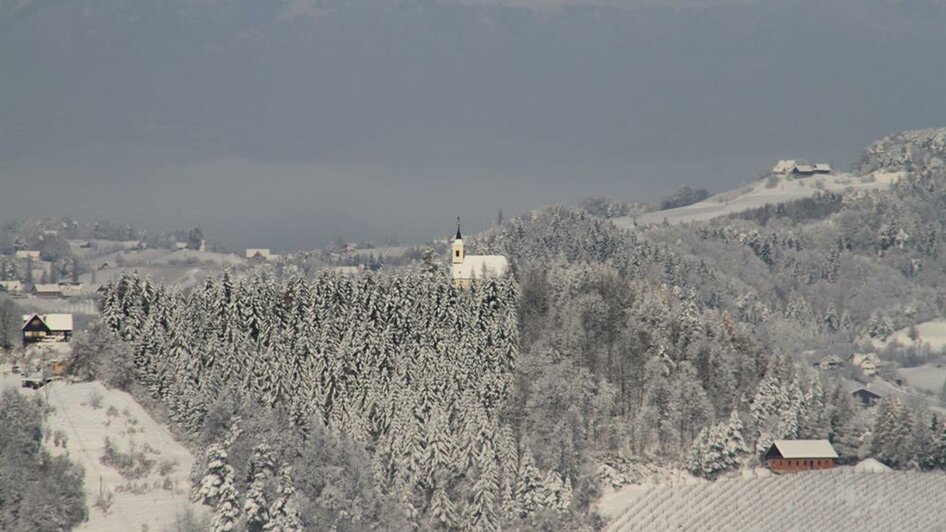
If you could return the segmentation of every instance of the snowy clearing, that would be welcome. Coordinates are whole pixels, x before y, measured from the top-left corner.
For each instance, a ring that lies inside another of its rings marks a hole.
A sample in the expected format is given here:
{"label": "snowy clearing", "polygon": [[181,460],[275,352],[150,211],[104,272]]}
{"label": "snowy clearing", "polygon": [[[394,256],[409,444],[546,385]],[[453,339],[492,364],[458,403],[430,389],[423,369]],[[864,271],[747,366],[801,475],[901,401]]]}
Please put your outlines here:
{"label": "snowy clearing", "polygon": [[946,319],[938,319],[925,322],[915,325],[917,336],[916,342],[910,338],[910,328],[905,328],[895,332],[890,335],[883,341],[877,340],[874,343],[879,350],[891,343],[895,342],[904,347],[910,347],[918,343],[925,344],[934,352],[943,350],[946,346]]}
{"label": "snowy clearing", "polygon": [[[205,511],[201,506],[191,503],[189,497],[190,482],[189,475],[194,459],[190,452],[176,440],[167,428],[158,423],[126,392],[108,389],[98,382],[72,384],[59,381],[35,391],[21,389],[24,394],[42,394],[53,408],[47,421],[47,434],[60,432],[66,436],[65,450],[54,445],[51,440],[46,442],[51,453],[59,454],[65,453],[85,471],[85,489],[90,519],[78,527],[78,531],[117,532],[145,530],[160,531],[173,524],[176,515],[189,506],[198,515]],[[102,463],[106,436],[112,441],[116,450],[125,457],[132,446],[139,452],[138,471],[125,477],[114,467]],[[96,505],[100,490],[113,497],[107,512]],[[5,385],[19,386],[19,377],[7,376],[2,380]],[[152,462],[150,466],[141,466],[145,462]]]}
{"label": "snowy clearing", "polygon": [[[648,213],[637,218],[637,224],[658,224],[666,221],[671,224],[704,221],[726,215],[762,207],[768,204],[779,204],[816,196],[825,192],[856,191],[874,190],[887,188],[901,177],[902,173],[883,173],[879,172],[866,177],[854,176],[850,174],[827,175],[798,178],[779,177],[776,185],[769,188],[765,179],[753,182],[739,189],[715,195],[705,200],[688,206]],[[615,225],[625,227],[634,227],[634,218],[630,217],[613,218]]]}
{"label": "snowy clearing", "polygon": [[937,394],[940,392],[946,379],[946,367],[940,367],[935,364],[928,364],[911,368],[904,368],[897,370],[900,374],[907,382],[911,386],[917,389]]}
{"label": "snowy clearing", "polygon": [[827,530],[840,531],[943,530],[946,514],[942,501],[946,498],[946,473],[898,472],[873,473],[856,471],[850,467],[840,467],[832,470],[698,484],[654,488],[629,492],[628,509],[606,527],[607,532],[692,530],[739,531]]}

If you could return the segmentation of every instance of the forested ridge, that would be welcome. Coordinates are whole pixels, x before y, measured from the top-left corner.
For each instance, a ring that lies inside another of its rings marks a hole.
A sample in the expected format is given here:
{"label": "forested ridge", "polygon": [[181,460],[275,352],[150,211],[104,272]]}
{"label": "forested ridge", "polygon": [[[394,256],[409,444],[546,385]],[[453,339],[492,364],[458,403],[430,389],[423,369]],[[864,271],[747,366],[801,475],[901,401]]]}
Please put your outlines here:
{"label": "forested ridge", "polygon": [[[845,463],[871,455],[900,469],[946,467],[946,432],[925,401],[888,397],[870,412],[857,407],[845,382],[866,380],[855,368],[827,374],[810,366],[825,355],[848,356],[900,327],[942,315],[946,304],[938,289],[946,267],[941,250],[946,242],[946,177],[929,137],[920,135],[926,148],[887,158],[892,148],[870,148],[864,158],[871,170],[907,171],[892,189],[858,194],[831,194],[697,224],[622,229],[581,209],[553,207],[520,215],[469,239],[472,250],[507,255],[512,272],[466,289],[455,288],[440,268],[428,261],[414,269],[348,277],[326,272],[304,275],[290,266],[220,276],[189,292],[173,291],[131,274],[106,287],[101,321],[127,353],[131,380],[165,404],[172,419],[207,450],[195,475],[195,497],[214,508],[214,527],[342,529],[592,529],[600,524],[591,508],[606,478],[602,465],[631,461],[685,468],[710,479],[757,461],[774,438],[830,438]],[[919,363],[933,355],[894,349],[882,353],[889,361]]]}
{"label": "forested ridge", "polygon": [[[105,292],[101,320],[130,347],[136,380],[167,406],[172,420],[192,433],[208,435],[220,396],[279,411],[287,425],[284,430],[302,438],[325,427],[369,454],[371,479],[378,497],[391,500],[405,520],[434,527],[496,529],[502,520],[513,521],[538,511],[567,512],[572,503],[571,480],[557,471],[536,468],[527,445],[519,445],[511,426],[502,419],[518,359],[517,285],[512,278],[490,279],[470,289],[457,289],[441,272],[414,272],[402,275],[367,274],[356,279],[324,272],[308,280],[291,271],[277,278],[263,272],[236,281],[228,273],[190,293],[168,292],[139,277],[125,276]],[[207,436],[211,443],[206,474],[199,481],[198,499],[217,507],[212,526],[222,529],[250,518],[241,512],[226,452],[241,439],[257,437],[231,418],[222,433]],[[323,486],[296,494],[295,509],[281,519],[301,527],[325,526],[298,507],[337,504]],[[344,506],[327,510],[335,526],[356,529],[372,523],[397,529],[395,515],[367,515]],[[291,456],[268,459],[279,463],[284,485],[292,482]],[[256,468],[263,450],[254,448],[250,469]]]}

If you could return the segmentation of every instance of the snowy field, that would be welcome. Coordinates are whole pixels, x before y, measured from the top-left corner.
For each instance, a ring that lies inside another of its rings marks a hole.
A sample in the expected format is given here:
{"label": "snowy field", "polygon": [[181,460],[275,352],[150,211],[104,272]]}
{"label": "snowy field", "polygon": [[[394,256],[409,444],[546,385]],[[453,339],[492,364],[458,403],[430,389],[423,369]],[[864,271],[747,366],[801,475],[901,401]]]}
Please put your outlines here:
{"label": "snowy field", "polygon": [[58,298],[46,298],[26,297],[16,301],[17,305],[29,313],[40,313],[44,314],[53,313],[65,313],[91,315],[97,315],[97,305],[95,301],[90,299]]}
{"label": "snowy field", "polygon": [[[766,186],[766,180],[759,180],[737,190],[715,195],[703,201],[684,207],[647,213],[637,218],[638,224],[658,224],[666,221],[671,224],[704,221],[726,215],[762,207],[768,204],[779,204],[816,196],[824,192],[857,191],[873,190],[886,188],[901,177],[901,173],[877,173],[867,178],[845,174],[818,176],[794,179],[781,177],[776,185],[770,188]],[[617,225],[625,227],[633,227],[634,219],[630,217],[622,217],[611,220]]]}
{"label": "snowy field", "polygon": [[142,276],[148,276],[154,281],[175,288],[189,288],[201,283],[205,278],[218,275],[224,271],[224,267],[216,264],[202,264],[198,265],[134,266],[118,267],[97,271],[95,283],[91,283],[91,274],[83,274],[80,279],[89,286],[93,292],[98,286],[118,279],[124,271],[137,273]]}
{"label": "snowy field", "polygon": [[939,319],[917,324],[916,327],[917,337],[916,341],[910,338],[910,328],[905,328],[893,333],[883,341],[875,341],[875,345],[878,349],[882,349],[886,344],[896,342],[902,346],[907,347],[913,346],[916,343],[922,343],[927,345],[934,352],[943,350],[946,346],[946,319]]}
{"label": "snowy field", "polygon": [[[65,450],[53,443],[53,435],[46,443],[51,452],[58,454],[65,453],[84,469],[89,520],[78,527],[79,531],[97,532],[160,531],[170,527],[178,513],[189,507],[199,516],[204,508],[189,501],[189,475],[194,459],[190,452],[177,442],[167,428],[157,423],[128,393],[108,389],[98,382],[73,384],[62,382],[55,382],[37,391],[21,389],[24,394],[43,394],[54,409],[48,419],[47,433],[52,435],[58,432],[66,436]],[[101,463],[107,436],[119,452],[126,453],[134,446],[144,460],[139,462],[137,472],[121,474],[115,467]],[[106,510],[95,505],[101,490],[104,494],[111,494],[111,503]],[[19,386],[19,379],[14,376],[4,376],[3,385]],[[151,467],[141,466],[142,462],[152,462]]]}
{"label": "snowy field", "polygon": [[934,364],[926,364],[926,365],[910,368],[898,369],[899,374],[906,380],[909,385],[917,389],[937,394],[942,390],[943,385],[946,380],[946,367],[938,367]]}
{"label": "snowy field", "polygon": [[652,532],[689,530],[712,531],[832,531],[837,532],[946,530],[946,473],[894,472],[856,472],[850,466],[831,470],[747,479],[725,480],[709,483],[654,488],[629,493],[628,508],[604,529],[609,532],[642,531]]}

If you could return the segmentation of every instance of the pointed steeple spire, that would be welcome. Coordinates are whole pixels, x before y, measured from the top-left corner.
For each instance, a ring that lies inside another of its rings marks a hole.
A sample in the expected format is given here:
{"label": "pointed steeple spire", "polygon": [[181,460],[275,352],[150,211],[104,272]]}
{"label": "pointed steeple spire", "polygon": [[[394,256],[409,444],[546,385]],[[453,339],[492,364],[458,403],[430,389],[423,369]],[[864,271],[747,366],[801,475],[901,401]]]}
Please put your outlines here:
{"label": "pointed steeple spire", "polygon": [[457,220],[457,230],[456,234],[455,239],[459,240],[462,239],[460,228],[460,218],[458,215]]}

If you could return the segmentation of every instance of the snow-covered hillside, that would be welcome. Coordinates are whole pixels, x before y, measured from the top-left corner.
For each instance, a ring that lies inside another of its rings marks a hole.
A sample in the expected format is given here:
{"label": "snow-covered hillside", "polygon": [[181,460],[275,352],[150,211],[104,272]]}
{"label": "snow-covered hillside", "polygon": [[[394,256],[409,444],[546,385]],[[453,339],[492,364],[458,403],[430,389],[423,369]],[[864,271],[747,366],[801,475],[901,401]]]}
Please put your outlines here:
{"label": "snow-covered hillside", "polygon": [[605,530],[609,532],[642,531],[650,532],[687,530],[728,531],[843,531],[943,530],[946,525],[946,507],[941,503],[946,497],[946,474],[911,472],[860,472],[849,466],[832,470],[747,479],[722,480],[718,482],[654,488],[629,493],[628,506]]}
{"label": "snow-covered hillside", "polygon": [[[60,433],[65,435],[65,450],[48,442],[51,453],[68,453],[70,458],[84,469],[89,520],[76,530],[92,532],[121,532],[145,530],[160,531],[170,526],[181,511],[188,507],[199,515],[203,508],[189,501],[189,475],[194,459],[190,452],[175,439],[168,429],[157,422],[126,392],[106,388],[99,382],[72,384],[64,382],[54,382],[37,391],[21,390],[26,394],[42,394],[53,408],[48,420],[48,434]],[[112,442],[119,463],[124,457],[137,456],[127,467],[103,464],[106,437]],[[95,505],[101,493],[112,500],[106,511],[103,505]],[[4,384],[17,386],[19,379],[15,376],[4,377]],[[138,454],[129,453],[133,445]]]}
{"label": "snow-covered hillside", "polygon": [[[860,177],[847,174],[827,175],[802,178],[779,177],[774,184],[765,179],[753,182],[739,189],[715,195],[703,201],[679,208],[651,212],[636,218],[636,224],[657,224],[666,221],[671,224],[704,221],[726,215],[762,207],[768,204],[779,204],[816,196],[825,192],[860,191],[883,189],[888,187],[903,175],[896,173],[876,173],[866,177]],[[634,227],[635,218],[629,217],[613,218],[615,224],[625,227]]]}

